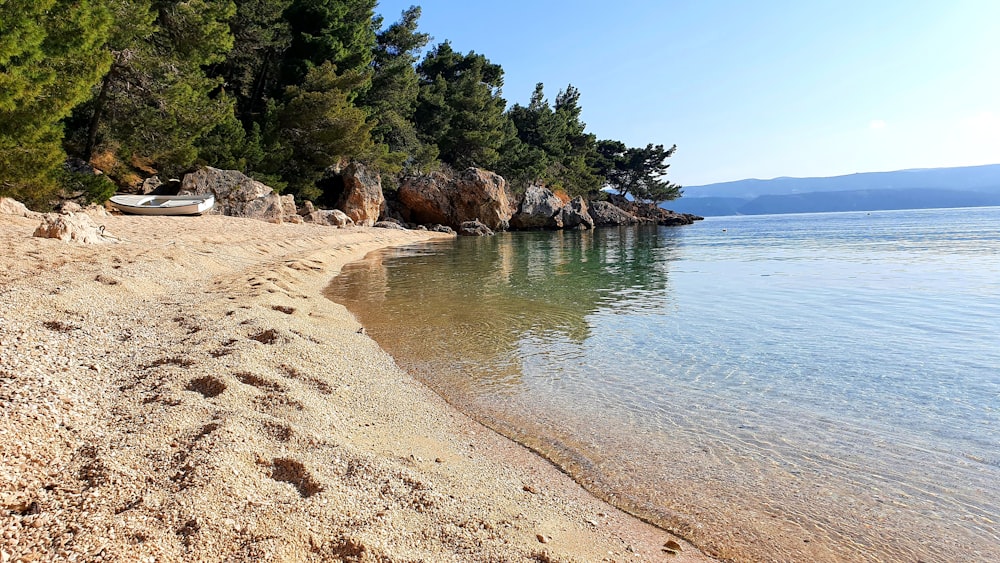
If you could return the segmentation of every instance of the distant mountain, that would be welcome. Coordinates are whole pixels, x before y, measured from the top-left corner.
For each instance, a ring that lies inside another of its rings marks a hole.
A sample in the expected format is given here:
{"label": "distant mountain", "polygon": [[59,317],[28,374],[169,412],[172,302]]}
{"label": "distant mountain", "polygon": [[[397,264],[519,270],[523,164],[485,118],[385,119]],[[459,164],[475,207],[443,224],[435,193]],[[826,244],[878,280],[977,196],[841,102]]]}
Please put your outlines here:
{"label": "distant mountain", "polygon": [[842,176],[814,178],[794,178],[784,177],[767,180],[751,179],[684,188],[684,196],[663,206],[678,212],[709,216],[745,214],[762,214],[958,207],[1000,206],[1000,164],[982,166],[932,169],[917,169],[888,172],[861,173]]}

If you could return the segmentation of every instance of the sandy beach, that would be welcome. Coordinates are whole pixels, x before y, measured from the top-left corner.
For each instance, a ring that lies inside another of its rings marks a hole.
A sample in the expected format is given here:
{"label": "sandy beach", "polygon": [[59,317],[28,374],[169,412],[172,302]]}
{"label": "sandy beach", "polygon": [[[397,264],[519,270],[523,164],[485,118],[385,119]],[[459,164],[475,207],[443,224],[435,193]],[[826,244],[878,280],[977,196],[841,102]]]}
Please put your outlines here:
{"label": "sandy beach", "polygon": [[0,214],[0,559],[19,561],[711,561],[686,542],[600,502],[539,456],[475,423],[398,368],[343,307],[322,297],[322,290],[344,265],[382,247],[418,243],[443,235],[424,232],[273,224],[229,217],[98,217],[115,243],[86,245],[30,236],[40,220]]}

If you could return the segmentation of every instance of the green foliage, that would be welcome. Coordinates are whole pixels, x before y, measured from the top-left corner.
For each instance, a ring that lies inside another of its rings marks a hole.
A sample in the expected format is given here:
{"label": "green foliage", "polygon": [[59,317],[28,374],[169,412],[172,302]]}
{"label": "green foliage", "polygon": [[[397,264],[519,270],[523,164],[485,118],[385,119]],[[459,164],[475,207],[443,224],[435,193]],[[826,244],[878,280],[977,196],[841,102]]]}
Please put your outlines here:
{"label": "green foliage", "polygon": [[235,4],[230,0],[124,0],[117,4],[115,31],[107,44],[115,62],[104,78],[93,103],[87,108],[91,111],[84,154],[88,158],[100,144],[118,148],[126,154],[148,160],[163,173],[174,176],[194,163],[199,153],[198,141],[233,115],[233,100],[220,92],[221,79],[207,77],[203,68],[222,61],[234,44],[227,21],[235,14]]}
{"label": "green foliage", "polygon": [[516,104],[507,112],[516,127],[518,138],[527,146],[518,153],[524,155],[508,165],[508,173],[520,184],[540,181],[554,187],[565,189],[569,194],[583,194],[600,188],[602,180],[590,164],[596,158],[596,141],[593,135],[585,133],[585,124],[580,120],[579,91],[571,85],[557,95],[555,107],[550,106],[544,95],[543,83],[537,83],[528,107]]}
{"label": "green foliage", "polygon": [[[414,65],[417,60],[417,52],[424,47],[429,39],[429,35],[416,32],[421,11],[419,7],[413,6],[403,12],[401,19],[378,33],[372,64],[373,72],[371,86],[358,101],[367,108],[376,120],[371,134],[376,142],[385,144],[392,153],[400,153],[396,158],[400,165],[407,163],[413,169],[427,164],[427,156],[432,153],[431,160],[437,157],[437,150],[429,151],[419,138],[413,119],[419,92],[419,81]],[[375,22],[380,28],[382,20],[378,17]]]}
{"label": "green foliage", "polygon": [[[367,71],[372,61],[372,54],[376,43],[374,15],[376,0],[293,0],[283,14],[291,30],[291,42],[284,54],[283,69],[283,84],[288,85],[301,85],[310,70],[325,63],[331,63],[344,74],[353,73],[360,74]],[[367,87],[367,82],[359,81],[350,93],[352,97]]]}
{"label": "green foliage", "polygon": [[419,58],[430,37],[419,31],[420,7],[410,7],[388,26],[375,14],[376,0],[0,0],[0,192],[43,208],[61,188],[99,201],[109,193],[108,177],[85,177],[61,172],[67,151],[102,164],[110,176],[134,183],[136,167],[174,177],[197,164],[239,169],[279,189],[286,187],[308,199],[323,195],[316,182],[333,163],[354,158],[378,169],[391,190],[396,172],[424,173],[443,167],[477,166],[501,172],[516,189],[537,181],[573,194],[594,192],[607,182],[636,197],[654,200],[679,196],[679,187],[662,180],[670,152],[659,146],[634,149],[603,144],[603,153],[581,119],[580,92],[570,84],[550,105],[539,82],[528,106],[514,105],[508,112],[502,94],[504,70],[477,52],[456,53],[446,41]]}
{"label": "green foliage", "polygon": [[440,159],[457,168],[472,166],[493,169],[501,160],[500,150],[516,136],[516,130],[504,111],[506,103],[500,94],[503,81],[503,70],[499,65],[493,64],[484,56],[471,52],[466,55],[454,52],[446,41],[428,53],[417,69],[420,80],[420,89],[415,116],[418,131],[427,142],[437,144]]}
{"label": "green foliage", "polygon": [[284,86],[280,81],[280,70],[283,54],[292,42],[291,28],[282,14],[291,4],[291,0],[236,0],[237,12],[229,22],[235,43],[224,61],[213,70],[224,79],[227,91],[236,101],[236,115],[247,130],[252,129],[254,123],[261,124],[268,100],[281,97]]}
{"label": "green foliage", "polygon": [[667,150],[661,145],[648,144],[645,148],[628,148],[620,141],[600,141],[598,145],[601,171],[607,179],[609,186],[615,189],[623,196],[632,195],[635,199],[647,201],[657,204],[678,198],[682,195],[682,187],[671,183],[665,179],[669,165],[665,162],[676,152],[676,144]]}
{"label": "green foliage", "polygon": [[241,170],[251,170],[257,167],[264,159],[264,151],[262,147],[261,129],[259,125],[255,123],[251,125],[251,130],[247,132],[234,114],[229,114],[210,131],[201,137],[198,141],[198,161],[217,168]]}
{"label": "green foliage", "polygon": [[63,134],[61,122],[77,104],[86,99],[90,88],[108,68],[111,59],[101,48],[107,37],[111,20],[109,12],[102,3],[86,0],[10,0],[0,4],[0,195],[15,197],[35,207],[45,207],[58,188],[57,175],[65,156],[61,145]]}
{"label": "green foliage", "polygon": [[82,193],[86,203],[102,203],[110,198],[117,190],[116,184],[104,174],[80,173],[62,169],[56,175],[60,187],[64,194],[71,195],[78,193]]}
{"label": "green foliage", "polygon": [[268,153],[261,172],[278,175],[288,183],[288,187],[300,198],[313,200],[323,194],[316,184],[327,168],[342,159],[353,157],[363,160],[376,159],[380,150],[370,139],[371,124],[367,121],[365,112],[350,102],[350,93],[364,78],[355,73],[337,74],[331,62],[309,70],[302,86],[289,86],[286,90],[284,105],[273,108],[274,120],[271,125]]}

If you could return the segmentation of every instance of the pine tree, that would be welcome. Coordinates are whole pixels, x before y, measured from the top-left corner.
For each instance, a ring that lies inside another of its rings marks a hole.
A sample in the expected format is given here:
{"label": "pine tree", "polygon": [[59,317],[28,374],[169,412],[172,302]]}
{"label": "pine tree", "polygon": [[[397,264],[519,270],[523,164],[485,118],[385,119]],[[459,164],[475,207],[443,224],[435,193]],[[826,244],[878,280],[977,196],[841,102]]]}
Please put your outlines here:
{"label": "pine tree", "polygon": [[[427,34],[416,32],[421,11],[419,7],[413,6],[402,13],[401,19],[378,33],[372,64],[373,73],[371,87],[360,99],[360,103],[367,107],[376,120],[372,133],[374,141],[387,145],[389,151],[401,153],[413,168],[420,169],[437,156],[436,150],[432,150],[419,139],[413,119],[419,92],[419,81],[414,65],[418,59],[417,52],[424,47],[429,39]],[[375,20],[376,26],[381,26],[381,17]]]}
{"label": "pine tree", "polygon": [[561,188],[572,194],[589,192],[600,188],[602,180],[591,165],[596,154],[596,141],[594,136],[585,132],[585,124],[580,120],[579,91],[571,85],[557,96],[555,107],[550,106],[544,95],[544,86],[540,82],[535,88],[528,106],[515,105],[507,112],[517,129],[518,138],[530,148],[521,152],[528,155],[507,166],[514,169],[508,173],[524,182],[540,181],[554,187]]}
{"label": "pine tree", "polygon": [[[370,67],[376,41],[374,11],[376,0],[293,0],[284,13],[284,17],[290,27],[291,42],[284,55],[282,85],[295,86],[303,84],[309,70],[328,62],[334,64],[339,73],[363,75]],[[351,93],[352,98],[368,87],[368,81],[361,81]]]}
{"label": "pine tree", "polygon": [[345,158],[370,160],[376,157],[379,149],[371,139],[371,125],[365,112],[350,102],[351,93],[365,79],[357,73],[336,74],[334,65],[328,62],[309,70],[302,86],[289,86],[286,91],[284,104],[271,110],[275,118],[269,129],[269,153],[263,171],[278,176],[286,181],[291,191],[301,198],[314,200],[323,194],[316,185],[328,167]]}
{"label": "pine tree", "polygon": [[600,169],[610,187],[616,189],[622,197],[630,195],[639,200],[648,201],[656,204],[681,197],[683,188],[666,180],[667,169],[671,166],[665,162],[676,152],[676,144],[667,150],[661,145],[650,144],[641,148],[628,148],[619,141],[604,140],[598,143],[598,151],[600,155]]}
{"label": "pine tree", "polygon": [[444,42],[428,53],[417,69],[420,79],[420,89],[415,117],[418,130],[427,142],[434,143],[438,148],[441,160],[458,168],[473,166],[490,169],[501,162],[500,149],[509,144],[516,135],[516,130],[504,111],[506,103],[501,94],[503,71],[500,65],[492,64],[484,56],[471,52],[466,55],[454,52],[449,43]]}
{"label": "pine tree", "polygon": [[262,123],[268,100],[282,97],[284,86],[280,80],[281,65],[285,52],[291,44],[292,39],[290,26],[284,18],[284,12],[291,4],[291,0],[236,0],[237,12],[230,22],[234,43],[224,62],[215,69],[216,73],[224,78],[226,91],[236,99],[236,115],[246,129],[252,131],[254,123]]}
{"label": "pine tree", "polygon": [[110,56],[102,49],[111,23],[110,13],[102,3],[86,0],[10,0],[0,4],[0,194],[13,196],[37,207],[44,206],[57,188],[56,175],[66,157],[61,145],[63,136],[61,121],[83,100],[110,64]]}
{"label": "pine tree", "polygon": [[119,151],[122,156],[141,159],[167,174],[177,173],[190,166],[197,158],[199,140],[233,115],[233,102],[221,88],[222,80],[206,75],[206,68],[223,60],[234,43],[227,23],[235,13],[235,4],[230,0],[125,0],[116,4],[115,30],[107,46],[115,59],[92,103],[81,110],[91,113],[82,153],[89,158],[100,143]]}

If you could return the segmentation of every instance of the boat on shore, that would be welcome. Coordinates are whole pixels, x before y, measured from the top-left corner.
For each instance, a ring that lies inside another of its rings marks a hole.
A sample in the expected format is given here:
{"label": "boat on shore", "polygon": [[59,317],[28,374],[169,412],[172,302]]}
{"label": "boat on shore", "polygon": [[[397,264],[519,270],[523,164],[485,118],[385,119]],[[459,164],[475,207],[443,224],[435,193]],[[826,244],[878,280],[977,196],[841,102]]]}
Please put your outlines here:
{"label": "boat on shore", "polygon": [[214,194],[206,195],[179,195],[175,196],[159,195],[117,195],[110,198],[111,205],[125,213],[145,215],[199,215],[211,209],[215,204]]}

